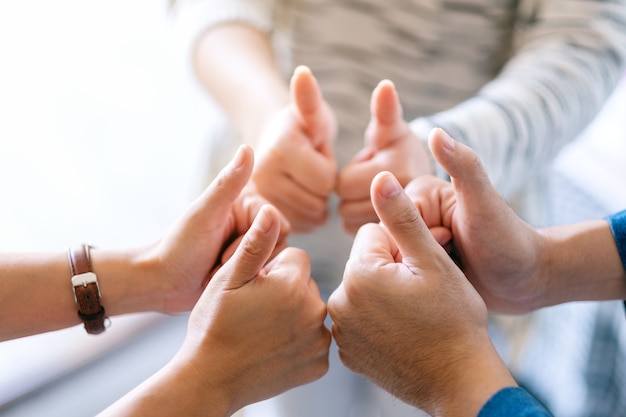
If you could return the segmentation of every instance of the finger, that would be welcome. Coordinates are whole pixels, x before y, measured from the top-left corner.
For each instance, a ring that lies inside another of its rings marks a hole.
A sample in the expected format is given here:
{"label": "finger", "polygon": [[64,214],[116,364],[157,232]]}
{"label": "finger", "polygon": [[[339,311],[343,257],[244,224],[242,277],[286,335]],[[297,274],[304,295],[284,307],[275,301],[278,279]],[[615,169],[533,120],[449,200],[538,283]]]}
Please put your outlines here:
{"label": "finger", "polygon": [[450,182],[431,176],[420,176],[411,181],[405,188],[405,192],[413,202],[425,223],[430,229],[436,240],[443,246],[449,243],[451,238],[452,216],[456,203],[456,197],[453,186]]}
{"label": "finger", "polygon": [[349,258],[348,266],[355,266],[357,269],[365,265],[360,265],[360,260],[365,259],[368,264],[380,259],[385,260],[383,263],[393,262],[393,254],[395,251],[395,244],[389,241],[388,235],[379,224],[371,223],[367,223],[358,230],[354,239]]}
{"label": "finger", "polygon": [[328,209],[318,215],[312,216],[305,214],[296,208],[276,205],[289,220],[291,227],[292,233],[308,233],[325,224],[328,220],[329,214]]}
{"label": "finger", "polygon": [[309,149],[305,149],[293,149],[285,163],[285,168],[293,180],[305,189],[315,195],[326,198],[332,192],[336,186],[337,168],[336,161],[319,152]]}
{"label": "finger", "polygon": [[304,190],[296,184],[288,180],[283,180],[279,188],[277,184],[265,183],[261,188],[267,190],[264,197],[279,210],[282,216],[288,220],[289,226],[289,231],[298,233],[307,232],[326,223],[329,213],[326,199],[315,196]]}
{"label": "finger", "polygon": [[[227,166],[222,169],[218,175],[205,190],[192,204],[189,210],[189,215],[191,219],[187,221],[188,227],[202,231],[208,228],[212,228],[222,223],[233,203],[247,183],[251,175],[254,163],[254,155],[252,149],[246,145],[242,145]],[[209,224],[205,223],[205,216],[209,216]],[[196,223],[201,221],[204,227]],[[194,217],[198,222],[194,222]]]}
{"label": "finger", "polygon": [[395,124],[397,120],[402,118],[402,109],[395,86],[391,80],[382,80],[373,91],[370,106],[371,115],[381,126],[386,126]]}
{"label": "finger", "polygon": [[449,228],[444,227],[440,226],[436,226],[429,229],[434,239],[443,247],[444,247],[450,243],[452,238],[452,234]]}
{"label": "finger", "polygon": [[239,288],[255,278],[270,258],[275,248],[280,231],[280,217],[276,209],[269,205],[265,205],[261,209],[254,220],[251,226],[242,239],[234,254],[226,263],[211,281],[212,283],[216,281],[215,285],[222,284],[226,290]]}
{"label": "finger", "polygon": [[[295,70],[291,80],[290,88],[292,101],[294,103],[303,123],[312,139],[316,139],[316,133],[322,126],[323,121],[322,116],[323,97],[317,81],[308,67],[304,66],[298,66]],[[315,148],[324,145],[321,143],[313,143]]]}
{"label": "finger", "polygon": [[[244,206],[248,212],[246,219],[251,219],[246,222],[245,230],[238,229],[239,235],[245,232],[262,207],[270,202],[267,199],[261,196],[254,183],[254,177],[253,175],[251,181],[249,181],[240,195],[244,200]],[[279,210],[280,218],[280,230],[279,241],[287,238],[287,237],[291,231],[291,226],[286,216]]]}
{"label": "finger", "polygon": [[301,187],[300,185],[284,177],[279,185],[270,183],[265,179],[259,179],[259,183],[265,191],[264,197],[280,210],[291,222],[294,218],[293,213],[298,215],[295,217],[308,218],[315,220],[321,220],[325,218],[328,211],[327,202],[327,198],[318,196]]}
{"label": "finger", "polygon": [[346,231],[351,234],[354,234],[363,224],[371,222],[378,222],[379,220],[372,206],[371,200],[368,195],[368,198],[354,201],[343,201],[339,207],[339,212],[343,222],[343,226]]}
{"label": "finger", "polygon": [[[238,236],[223,252],[221,258],[221,265],[225,264],[234,254],[236,250],[239,246],[244,236]],[[279,237],[278,241],[270,257],[268,262],[275,258],[277,254],[278,254],[286,248],[287,248],[287,243]],[[267,263],[266,265],[263,267],[267,267]]]}
{"label": "finger", "polygon": [[450,176],[454,191],[457,209],[456,221],[457,225],[462,223],[466,230],[474,230],[477,234],[474,239],[484,238],[484,236],[494,236],[488,231],[493,230],[493,221],[507,222],[511,224],[516,224],[518,220],[517,216],[491,182],[477,154],[471,148],[452,139],[444,130],[437,128],[432,130],[429,136],[429,145],[434,157]]}
{"label": "finger", "polygon": [[498,194],[492,185],[484,168],[478,156],[472,149],[465,145],[455,141],[447,132],[439,128],[434,128],[429,135],[429,146],[435,159],[450,176],[457,192],[468,192],[476,196]]}
{"label": "finger", "polygon": [[361,200],[369,197],[371,181],[377,173],[381,171],[381,167],[379,161],[369,160],[360,162],[352,162],[345,167],[340,173],[337,185],[337,192],[342,200]]}
{"label": "finger", "polygon": [[433,237],[421,217],[417,209],[394,176],[388,172],[382,172],[376,176],[372,182],[371,190],[372,202],[381,222],[387,229],[397,244],[404,259],[414,266],[419,266],[422,259],[428,259],[434,251],[444,251]]}
{"label": "finger", "polygon": [[371,117],[366,136],[366,145],[373,147],[375,149],[383,149],[400,136],[401,130],[404,129],[403,110],[397,92],[393,83],[389,80],[382,80],[373,91],[371,98],[370,107]]}

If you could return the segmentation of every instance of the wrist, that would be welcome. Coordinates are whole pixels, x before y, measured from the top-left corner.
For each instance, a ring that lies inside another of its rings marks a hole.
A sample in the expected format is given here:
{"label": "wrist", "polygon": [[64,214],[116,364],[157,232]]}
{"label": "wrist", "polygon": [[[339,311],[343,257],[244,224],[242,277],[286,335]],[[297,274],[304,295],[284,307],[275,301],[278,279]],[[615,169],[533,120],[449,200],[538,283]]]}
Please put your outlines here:
{"label": "wrist", "polygon": [[487,401],[500,390],[506,387],[516,387],[517,384],[485,333],[486,341],[472,350],[468,346],[469,354],[463,360],[455,363],[455,367],[451,371],[452,377],[449,377],[449,383],[446,389],[442,389],[442,395],[439,401],[431,412],[432,417],[443,416],[450,417],[471,415],[476,416]]}
{"label": "wrist", "polygon": [[542,274],[541,280],[545,286],[543,290],[544,295],[541,306],[548,306],[571,301],[612,300],[626,297],[626,278],[614,240],[607,222],[603,220],[593,220],[576,224],[546,228],[539,231],[544,243],[544,249],[545,257],[541,266]]}
{"label": "wrist", "polygon": [[557,279],[556,275],[558,267],[555,262],[556,262],[554,250],[556,249],[552,234],[549,229],[536,229],[536,235],[537,249],[536,253],[538,258],[536,267],[532,276],[532,281],[536,283],[537,290],[535,291],[534,296],[526,311],[533,311],[540,308],[557,304],[551,297],[555,296],[555,291],[562,284],[556,283]]}
{"label": "wrist", "polygon": [[256,150],[261,145],[263,140],[266,135],[266,131],[270,128],[279,115],[289,104],[289,96],[286,89],[284,92],[274,95],[268,99],[267,97],[251,110],[246,118],[245,122],[240,125],[240,130],[243,142],[251,146]]}
{"label": "wrist", "polygon": [[226,417],[235,412],[227,398],[215,384],[210,384],[210,374],[204,374],[193,367],[193,362],[180,360],[177,355],[166,365],[157,372],[100,414],[99,417],[113,416],[118,417],[142,416],[147,415],[158,417],[163,416],[181,415],[193,417]]}
{"label": "wrist", "polygon": [[236,412],[240,407],[235,405],[235,394],[229,390],[227,385],[220,382],[220,378],[216,378],[217,370],[215,366],[206,367],[204,363],[198,363],[193,358],[189,358],[177,354],[164,370],[171,375],[165,382],[165,387],[169,389],[176,387],[177,392],[173,392],[171,396],[172,403],[179,403],[177,414],[189,416],[218,417],[224,417],[229,416]]}
{"label": "wrist", "polygon": [[158,268],[154,259],[144,256],[143,252],[137,249],[109,250],[93,248],[91,254],[93,271],[97,275],[102,296],[102,302],[109,316],[148,311],[160,311],[162,295],[167,294],[167,289],[161,287],[163,280],[155,279],[154,276]]}

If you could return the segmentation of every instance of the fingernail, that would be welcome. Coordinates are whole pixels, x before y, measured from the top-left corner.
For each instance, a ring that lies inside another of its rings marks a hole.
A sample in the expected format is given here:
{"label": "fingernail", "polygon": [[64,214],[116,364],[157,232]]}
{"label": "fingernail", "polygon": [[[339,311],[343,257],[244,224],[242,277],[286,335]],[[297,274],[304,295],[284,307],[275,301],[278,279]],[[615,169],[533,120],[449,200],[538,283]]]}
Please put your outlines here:
{"label": "fingernail", "polygon": [[235,170],[243,165],[244,157],[244,145],[240,145],[231,163],[232,166]]}
{"label": "fingernail", "polygon": [[271,229],[273,222],[272,216],[267,212],[270,209],[267,205],[263,205],[255,217],[254,224],[255,228],[263,233],[267,233]]}
{"label": "fingernail", "polygon": [[379,194],[384,198],[389,198],[397,194],[403,189],[395,177],[391,173],[385,174],[381,185],[379,190]]}
{"label": "fingernail", "polygon": [[455,147],[455,142],[453,138],[444,130],[442,129],[438,129],[440,130],[444,148],[449,151],[453,150]]}
{"label": "fingernail", "polygon": [[300,65],[295,68],[294,73],[295,74],[306,72],[311,73],[311,71],[309,67],[304,65]]}
{"label": "fingernail", "polygon": [[393,88],[395,88],[395,85],[391,80],[387,79],[383,79],[377,84],[376,89],[382,88],[385,85],[389,85]]}

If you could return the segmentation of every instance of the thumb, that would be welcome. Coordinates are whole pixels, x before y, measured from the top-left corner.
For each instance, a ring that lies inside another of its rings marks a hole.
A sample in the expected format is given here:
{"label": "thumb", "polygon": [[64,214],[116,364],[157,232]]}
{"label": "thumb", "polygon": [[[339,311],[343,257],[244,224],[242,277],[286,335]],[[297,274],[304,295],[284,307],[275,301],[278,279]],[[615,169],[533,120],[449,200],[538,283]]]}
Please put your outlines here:
{"label": "thumb", "polygon": [[277,243],[280,231],[280,217],[278,212],[273,206],[264,205],[258,213],[249,229],[245,234],[233,255],[224,265],[210,282],[222,283],[224,289],[229,290],[240,288],[250,281],[257,277],[261,270],[270,258]]}
{"label": "thumb", "polygon": [[324,102],[321,91],[316,79],[309,68],[305,66],[298,66],[295,70],[291,80],[290,88],[292,101],[295,105],[297,111],[307,131],[314,142],[314,147],[324,145],[321,143],[315,143],[319,138],[318,131],[323,128],[324,124],[322,111]]}
{"label": "thumb", "polygon": [[416,267],[421,263],[420,259],[430,259],[438,251],[445,251],[433,237],[417,209],[396,178],[390,172],[381,172],[373,179],[371,187],[371,197],[374,208],[380,219],[398,246],[404,260]]}
{"label": "thumb", "polygon": [[[238,150],[232,160],[220,171],[218,175],[201,195],[192,203],[189,211],[191,218],[189,221],[192,228],[204,229],[207,227],[211,228],[216,225],[211,224],[205,224],[205,219],[207,215],[215,222],[222,222],[233,203],[247,183],[251,175],[254,163],[254,154],[251,148],[246,145],[242,145]],[[195,218],[198,223],[194,222]]]}
{"label": "thumb", "polygon": [[394,84],[389,80],[382,80],[372,92],[370,107],[371,116],[369,125],[366,134],[366,145],[372,147],[377,150],[385,148],[402,134],[405,126],[403,118],[403,110]]}
{"label": "thumb", "polygon": [[456,141],[446,132],[442,129],[436,128],[431,130],[429,137],[429,146],[434,158],[449,175],[457,193],[464,195],[469,195],[475,198],[487,198],[498,193],[492,185],[486,172],[476,152],[467,146]]}

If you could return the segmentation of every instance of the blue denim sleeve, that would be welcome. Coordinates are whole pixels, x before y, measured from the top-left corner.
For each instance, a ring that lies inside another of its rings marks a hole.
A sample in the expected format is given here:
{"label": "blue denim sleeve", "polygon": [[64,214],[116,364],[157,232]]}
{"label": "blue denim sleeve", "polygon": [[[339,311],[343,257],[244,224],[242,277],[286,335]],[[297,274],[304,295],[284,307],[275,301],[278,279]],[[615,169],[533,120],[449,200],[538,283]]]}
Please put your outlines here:
{"label": "blue denim sleeve", "polygon": [[[606,217],[608,221],[615,240],[622,263],[626,271],[626,210],[622,211]],[[626,312],[626,300],[624,304]]]}
{"label": "blue denim sleeve", "polygon": [[623,264],[626,270],[626,210],[622,211],[607,217],[610,226]]}
{"label": "blue denim sleeve", "polygon": [[518,387],[508,387],[499,391],[490,398],[480,411],[477,417],[551,417],[551,415],[543,405],[536,399],[523,389]]}

